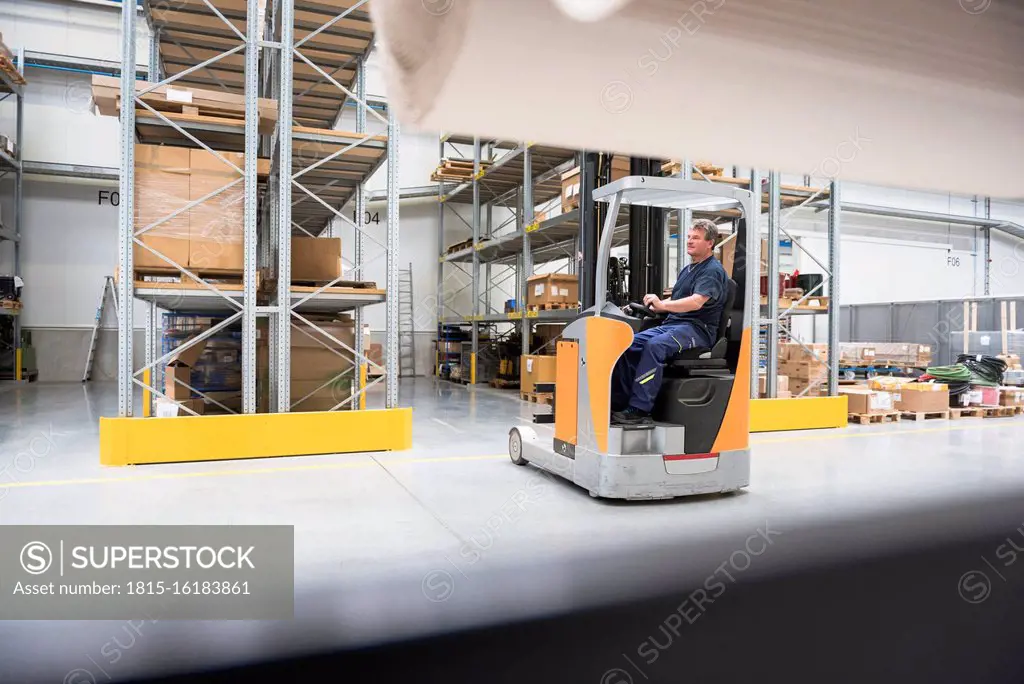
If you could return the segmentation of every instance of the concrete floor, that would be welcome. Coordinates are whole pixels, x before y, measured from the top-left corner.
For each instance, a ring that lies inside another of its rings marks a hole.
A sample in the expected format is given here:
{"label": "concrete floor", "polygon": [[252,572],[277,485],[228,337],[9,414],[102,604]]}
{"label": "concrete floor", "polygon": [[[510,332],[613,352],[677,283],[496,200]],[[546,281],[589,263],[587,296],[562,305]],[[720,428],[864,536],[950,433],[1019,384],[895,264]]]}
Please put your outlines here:
{"label": "concrete floor", "polygon": [[[517,394],[484,387],[470,388],[424,378],[401,382],[401,404],[414,407],[414,448],[407,452],[113,468],[98,465],[98,417],[116,414],[115,387],[106,383],[88,386],[35,384],[0,389],[0,524],[294,524],[296,596],[306,587],[356,587],[363,581],[410,569],[443,572],[460,590],[476,566],[582,551],[609,555],[657,537],[667,528],[694,540],[752,530],[766,523],[782,528],[802,521],[884,514],[917,504],[1024,488],[1024,458],[1019,445],[1024,433],[1024,417],[861,426],[811,432],[754,435],[751,486],[741,494],[665,502],[623,503],[594,500],[583,489],[510,464],[506,450],[508,427],[529,421],[537,406],[519,401]],[[88,652],[106,640],[99,623],[0,623],[0,638],[10,646],[60,632]],[[514,520],[502,519],[503,506],[524,489],[534,504]],[[468,543],[480,551],[471,564],[462,552]],[[296,614],[318,610],[297,600]]]}

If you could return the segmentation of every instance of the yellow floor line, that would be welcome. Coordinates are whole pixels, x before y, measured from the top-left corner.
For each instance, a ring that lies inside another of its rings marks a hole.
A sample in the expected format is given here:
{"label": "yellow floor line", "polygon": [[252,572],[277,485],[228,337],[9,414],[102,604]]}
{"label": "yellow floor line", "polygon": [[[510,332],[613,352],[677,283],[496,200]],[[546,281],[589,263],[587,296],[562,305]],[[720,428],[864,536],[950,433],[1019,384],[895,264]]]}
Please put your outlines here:
{"label": "yellow floor line", "polygon": [[[6,489],[73,485],[80,484],[98,484],[153,481],[160,480],[230,476],[234,475],[277,474],[296,472],[368,468],[376,465],[372,459],[349,462],[261,468],[248,468],[232,470],[196,471],[181,473],[156,473],[130,477],[89,478],[61,480],[14,482],[0,485],[0,490]],[[386,464],[415,464],[457,461],[508,459],[507,453],[490,455],[414,458],[405,459],[392,457],[377,459]]]}
{"label": "yellow floor line", "polygon": [[[300,472],[368,468],[376,465],[372,459],[354,461],[259,468],[241,468],[233,470],[196,471],[177,473],[154,473],[131,477],[103,477],[62,480],[11,482],[0,485],[0,490],[7,489],[45,487],[92,484],[103,484],[230,476],[239,475],[278,474]],[[925,428],[908,430],[856,432],[842,431],[801,435],[792,435],[776,438],[762,439],[755,437],[752,441],[752,446],[780,443],[871,437],[887,437],[917,434],[1005,428],[1024,428],[1024,422],[1009,424],[974,424],[955,427]],[[508,458],[507,454],[496,454],[440,457],[403,458],[397,453],[392,453],[385,457],[377,457],[381,463],[392,465],[413,465],[450,462],[496,460]],[[148,469],[155,466],[141,466]]]}

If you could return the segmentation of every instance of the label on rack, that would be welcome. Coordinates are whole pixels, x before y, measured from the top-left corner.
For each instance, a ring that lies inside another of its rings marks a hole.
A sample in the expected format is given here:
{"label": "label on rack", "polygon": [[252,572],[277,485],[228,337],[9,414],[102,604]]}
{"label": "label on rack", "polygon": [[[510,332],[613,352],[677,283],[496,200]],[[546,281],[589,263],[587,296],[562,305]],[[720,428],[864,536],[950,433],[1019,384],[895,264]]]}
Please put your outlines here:
{"label": "label on rack", "polygon": [[187,104],[191,104],[193,100],[191,91],[187,90],[182,90],[171,88],[167,88],[165,95],[168,102],[174,102]]}

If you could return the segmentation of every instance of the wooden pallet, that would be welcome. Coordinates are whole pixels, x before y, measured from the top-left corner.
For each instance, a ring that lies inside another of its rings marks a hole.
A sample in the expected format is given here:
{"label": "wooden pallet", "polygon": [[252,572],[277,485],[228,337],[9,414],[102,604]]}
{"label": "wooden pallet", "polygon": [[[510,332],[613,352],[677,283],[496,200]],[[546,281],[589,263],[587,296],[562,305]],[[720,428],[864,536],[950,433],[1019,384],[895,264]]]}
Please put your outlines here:
{"label": "wooden pallet", "polygon": [[377,289],[377,284],[373,281],[356,281],[340,280],[335,282],[330,280],[323,280],[317,281],[292,279],[292,285],[300,287],[311,287],[317,289],[332,282],[332,287],[339,287],[359,289]]}
{"label": "wooden pallet", "polygon": [[540,404],[551,405],[553,402],[553,393],[521,392],[520,392],[520,396],[521,400]]}
{"label": "wooden pallet", "polygon": [[15,83],[19,85],[26,85],[26,80],[17,70],[14,64],[6,55],[0,54],[0,69],[9,75],[10,79]]}
{"label": "wooden pallet", "polygon": [[848,414],[848,418],[849,422],[857,423],[862,425],[876,423],[901,422],[901,412],[892,412],[890,413],[868,414],[858,414],[852,413]]}
{"label": "wooden pallet", "polygon": [[18,310],[22,309],[22,302],[16,300],[4,299],[0,301],[0,308]]}
{"label": "wooden pallet", "polygon": [[[171,267],[151,267],[135,271],[135,282],[142,281],[159,284],[165,284],[184,283],[195,284],[194,280],[175,268]],[[243,284],[243,273],[236,269],[188,269],[194,274],[205,280],[234,284]],[[147,277],[166,279],[171,277],[175,279],[173,283],[165,280],[154,280],[146,281]],[[257,271],[257,283],[259,283],[259,275]]]}
{"label": "wooden pallet", "polygon": [[[812,295],[797,307],[797,310],[806,310],[827,311],[829,303],[829,297],[823,296]],[[784,311],[795,305],[800,298],[793,299],[783,297],[778,300],[778,307],[780,311]],[[768,305],[767,297],[762,296],[759,301],[763,307]]]}
{"label": "wooden pallet", "polygon": [[903,411],[902,414],[903,419],[918,421],[932,419],[950,419],[950,411],[928,412],[913,412]]}
{"label": "wooden pallet", "polygon": [[519,389],[521,383],[517,380],[508,380],[501,378],[495,378],[490,381],[490,386],[499,389]]}
{"label": "wooden pallet", "polygon": [[471,238],[448,246],[446,250],[446,254],[452,254],[461,251],[470,247],[474,244]]}
{"label": "wooden pallet", "polygon": [[535,312],[542,310],[567,310],[580,308],[578,303],[547,303],[543,304],[528,305],[527,310]]}
{"label": "wooden pallet", "polygon": [[972,417],[988,418],[1001,417],[1011,417],[1015,415],[1018,407],[1005,407],[1001,406],[997,407],[989,406],[973,406],[962,408],[951,408],[950,411],[952,419]]}

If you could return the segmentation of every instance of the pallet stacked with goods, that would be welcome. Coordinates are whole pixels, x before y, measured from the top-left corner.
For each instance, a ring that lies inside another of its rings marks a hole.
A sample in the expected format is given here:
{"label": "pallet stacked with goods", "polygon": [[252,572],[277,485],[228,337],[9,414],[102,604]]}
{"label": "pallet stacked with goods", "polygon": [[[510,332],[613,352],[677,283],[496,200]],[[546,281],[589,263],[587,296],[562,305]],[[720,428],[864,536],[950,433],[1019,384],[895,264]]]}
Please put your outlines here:
{"label": "pallet stacked with goods", "polygon": [[5,45],[0,34],[0,112],[4,127],[0,129],[0,179],[13,179],[13,200],[7,212],[0,213],[0,243],[9,242],[13,243],[13,272],[0,274],[0,380],[21,382],[36,379],[37,373],[31,351],[21,328],[22,301],[21,296],[24,284],[21,278],[21,240],[23,193],[23,171],[22,158],[24,91],[26,83],[24,76],[24,50],[15,52]]}
{"label": "pallet stacked with goods", "polygon": [[[142,300],[146,311],[146,352],[142,369],[132,367],[132,306],[119,307],[119,416],[134,417],[135,387],[142,388],[142,416],[153,416],[159,400],[161,415],[200,416],[221,411],[236,419],[257,413],[350,415],[366,428],[347,442],[338,432],[331,450],[348,451],[395,443],[380,432],[381,421],[399,421],[401,441],[408,436],[406,411],[398,411],[397,359],[398,287],[397,123],[371,107],[365,85],[366,61],[375,39],[366,1],[214,0],[145,8],[151,36],[149,81],[136,81],[135,41],[122,39],[123,61],[120,78],[94,77],[94,98],[100,113],[119,117],[121,125],[119,301]],[[387,207],[384,238],[364,224],[367,179],[386,165]],[[370,353],[363,331],[363,308],[377,303],[386,306],[386,337],[382,356]],[[286,455],[260,452],[322,453],[325,445],[312,438],[263,447],[250,439],[253,455]],[[365,266],[378,259],[386,260],[386,283],[364,281]],[[354,259],[347,267],[342,258],[341,231],[352,232]],[[369,390],[383,383],[382,411],[366,411]],[[136,12],[122,10],[122,36],[135,36]],[[157,323],[159,310],[169,312],[161,340]],[[181,340],[183,326],[193,332]]]}

